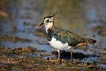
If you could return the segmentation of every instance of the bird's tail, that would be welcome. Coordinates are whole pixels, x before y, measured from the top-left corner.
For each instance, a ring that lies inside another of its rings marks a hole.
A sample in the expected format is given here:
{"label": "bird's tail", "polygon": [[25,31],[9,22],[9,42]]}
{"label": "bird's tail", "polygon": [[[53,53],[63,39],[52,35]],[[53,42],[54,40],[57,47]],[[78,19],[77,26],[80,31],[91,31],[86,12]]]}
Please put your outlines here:
{"label": "bird's tail", "polygon": [[91,44],[92,44],[96,43],[96,40],[90,38],[86,38],[86,42],[90,43]]}
{"label": "bird's tail", "polygon": [[88,44],[92,44],[96,43],[96,40],[89,38],[83,38],[83,42],[76,45],[79,46]]}

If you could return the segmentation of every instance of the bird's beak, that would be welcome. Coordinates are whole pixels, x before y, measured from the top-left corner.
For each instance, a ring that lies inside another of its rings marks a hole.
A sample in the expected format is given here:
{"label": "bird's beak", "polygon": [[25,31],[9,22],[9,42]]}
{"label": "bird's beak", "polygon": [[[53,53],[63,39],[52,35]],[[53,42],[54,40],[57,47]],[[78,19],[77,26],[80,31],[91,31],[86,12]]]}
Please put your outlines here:
{"label": "bird's beak", "polygon": [[38,26],[42,26],[44,23],[43,22]]}

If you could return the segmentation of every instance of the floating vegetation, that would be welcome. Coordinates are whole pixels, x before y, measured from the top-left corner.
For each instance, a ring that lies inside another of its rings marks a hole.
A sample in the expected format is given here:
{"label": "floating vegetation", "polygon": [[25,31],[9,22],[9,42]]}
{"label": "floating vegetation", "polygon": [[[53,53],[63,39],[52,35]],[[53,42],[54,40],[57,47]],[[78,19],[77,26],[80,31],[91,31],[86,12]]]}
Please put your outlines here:
{"label": "floating vegetation", "polygon": [[36,29],[36,36],[39,36],[46,37],[46,35],[45,30],[42,30],[41,27],[37,27],[39,26],[35,27]]}
{"label": "floating vegetation", "polygon": [[93,31],[98,33],[98,35],[102,36],[106,36],[106,26],[100,25],[96,26],[92,28]]}
{"label": "floating vegetation", "polygon": [[6,41],[10,41],[15,43],[19,41],[24,42],[31,42],[31,40],[25,38],[21,38],[17,36],[13,36],[3,35],[5,36],[0,36],[0,40]]}
{"label": "floating vegetation", "polygon": [[99,53],[99,54],[106,55],[106,50],[104,50],[104,51]]}
{"label": "floating vegetation", "polygon": [[30,22],[28,22],[24,21],[23,23],[25,26],[29,26],[30,24]]}
{"label": "floating vegetation", "polygon": [[4,12],[0,11],[0,16],[8,17],[8,14]]}
{"label": "floating vegetation", "polygon": [[37,50],[37,49],[30,46],[26,47],[21,48],[23,47],[17,48],[10,48],[6,46],[7,47],[1,48],[1,52],[5,53],[3,54],[8,54],[9,56],[9,54],[22,55],[30,53],[34,53],[41,52],[45,52],[45,50]]}

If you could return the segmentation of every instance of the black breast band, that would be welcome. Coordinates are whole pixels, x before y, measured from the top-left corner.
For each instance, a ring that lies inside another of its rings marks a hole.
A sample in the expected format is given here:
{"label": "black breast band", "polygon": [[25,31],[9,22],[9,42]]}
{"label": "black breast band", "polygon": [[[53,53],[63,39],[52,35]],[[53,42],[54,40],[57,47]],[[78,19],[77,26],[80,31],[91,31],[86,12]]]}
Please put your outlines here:
{"label": "black breast band", "polygon": [[53,36],[53,30],[49,29],[46,31],[48,31],[47,36],[47,40],[50,41],[51,41],[51,40]]}

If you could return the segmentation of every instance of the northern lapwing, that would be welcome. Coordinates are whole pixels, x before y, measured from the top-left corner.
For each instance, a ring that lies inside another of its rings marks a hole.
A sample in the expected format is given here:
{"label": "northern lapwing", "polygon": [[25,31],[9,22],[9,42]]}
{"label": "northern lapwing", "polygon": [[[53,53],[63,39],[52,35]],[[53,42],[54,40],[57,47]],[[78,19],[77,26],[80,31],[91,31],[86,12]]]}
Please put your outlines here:
{"label": "northern lapwing", "polygon": [[78,35],[70,31],[64,29],[58,28],[55,26],[54,21],[54,16],[58,13],[53,14],[55,15],[49,16],[44,17],[43,21],[40,25],[40,26],[43,25],[45,26],[47,37],[47,39],[51,46],[57,49],[58,49],[58,61],[60,61],[60,50],[64,50],[69,49],[71,50],[71,62],[72,60],[72,47],[75,46],[84,45],[89,44],[93,44],[97,41],[95,40],[90,38],[86,38]]}

